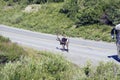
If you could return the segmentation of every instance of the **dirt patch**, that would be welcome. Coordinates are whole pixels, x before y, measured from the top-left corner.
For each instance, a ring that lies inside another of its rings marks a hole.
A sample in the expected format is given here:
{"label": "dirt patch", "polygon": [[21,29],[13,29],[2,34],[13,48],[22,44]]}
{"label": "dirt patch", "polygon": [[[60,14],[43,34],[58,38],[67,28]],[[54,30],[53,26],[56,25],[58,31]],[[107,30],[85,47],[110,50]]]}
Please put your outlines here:
{"label": "dirt patch", "polygon": [[29,12],[27,13],[31,12],[35,12],[39,11],[39,10],[41,7],[41,5],[33,4],[34,5],[29,5],[25,8],[24,12]]}

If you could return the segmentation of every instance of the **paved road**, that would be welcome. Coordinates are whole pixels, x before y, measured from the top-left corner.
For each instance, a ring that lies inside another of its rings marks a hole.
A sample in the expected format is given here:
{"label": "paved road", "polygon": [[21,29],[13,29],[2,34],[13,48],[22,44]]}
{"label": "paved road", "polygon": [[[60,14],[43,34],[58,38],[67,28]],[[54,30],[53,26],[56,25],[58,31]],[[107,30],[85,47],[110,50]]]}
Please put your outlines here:
{"label": "paved road", "polygon": [[[87,40],[76,38],[69,38],[70,42],[69,48],[70,50],[69,52],[65,52],[64,50],[64,52],[56,48],[60,48],[62,47],[58,44],[60,43],[56,41],[56,35],[46,34],[35,32],[30,31],[21,29],[14,28],[3,25],[0,25],[0,35],[2,35],[8,37],[14,42],[16,42],[21,45],[27,46],[41,50],[48,50],[54,52],[54,53],[59,52],[66,58],[70,61],[78,65],[78,66],[85,65],[87,61],[93,62],[91,63],[94,65],[95,65],[99,63],[101,61],[113,61],[119,64],[119,62],[115,60],[116,58],[117,53],[115,44],[114,43],[100,42],[95,41]],[[108,57],[111,56],[111,58]]]}

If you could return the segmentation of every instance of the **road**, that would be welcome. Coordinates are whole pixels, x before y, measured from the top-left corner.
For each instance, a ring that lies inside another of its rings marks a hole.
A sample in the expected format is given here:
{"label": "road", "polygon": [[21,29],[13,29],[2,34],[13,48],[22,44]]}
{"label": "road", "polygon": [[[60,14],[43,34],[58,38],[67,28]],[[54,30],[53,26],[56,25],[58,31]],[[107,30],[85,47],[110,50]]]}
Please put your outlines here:
{"label": "road", "polygon": [[91,62],[92,65],[96,65],[97,64],[101,61],[108,62],[108,61],[112,61],[119,64],[119,63],[115,58],[117,54],[116,47],[115,43],[109,43],[100,41],[96,41],[86,40],[79,38],[69,38],[70,42],[69,47],[69,52],[63,51],[62,51],[59,49],[56,48],[61,48],[61,45],[58,44],[60,43],[56,41],[56,35],[46,34],[42,33],[34,32],[27,30],[20,29],[6,26],[4,25],[0,25],[0,35],[2,35],[6,37],[9,37],[13,43],[14,42],[15,42],[21,45],[22,45],[34,48],[40,50],[45,50],[50,51],[55,53],[59,53],[63,55],[66,59],[79,66],[86,65],[86,62]]}

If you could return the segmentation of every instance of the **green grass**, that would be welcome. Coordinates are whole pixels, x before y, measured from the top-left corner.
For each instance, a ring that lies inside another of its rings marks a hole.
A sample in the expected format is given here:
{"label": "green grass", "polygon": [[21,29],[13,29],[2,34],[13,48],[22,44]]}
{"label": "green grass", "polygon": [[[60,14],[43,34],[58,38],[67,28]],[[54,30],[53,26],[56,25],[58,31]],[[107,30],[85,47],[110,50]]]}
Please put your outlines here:
{"label": "green grass", "polygon": [[100,41],[106,41],[110,42],[113,41],[110,36],[111,27],[106,25],[101,25],[97,24],[85,26],[82,26],[78,28],[74,28],[73,25],[74,25],[74,21],[70,20],[65,14],[59,13],[59,11],[63,5],[65,3],[51,3],[41,4],[38,12],[34,12],[28,13],[24,12],[25,7],[24,6],[26,5],[18,5],[10,6],[13,8],[7,8],[9,7],[4,4],[6,3],[4,3],[0,10],[1,10],[0,15],[0,24],[4,24],[20,28],[22,28],[34,31],[53,34],[60,33],[61,35],[64,31],[67,36],[76,37],[81,37],[85,39],[88,39]]}
{"label": "green grass", "polygon": [[76,71],[76,67],[72,65],[69,61],[65,60],[65,58],[58,54],[54,54],[50,52],[44,51],[38,51],[31,49],[23,47],[23,48],[14,43],[10,43],[12,42],[7,38],[3,38],[5,37],[0,36],[0,80],[32,80],[50,80],[72,80],[76,73],[72,71]]}
{"label": "green grass", "polygon": [[70,36],[77,37],[83,37],[81,38],[87,39],[99,41],[106,41],[110,42],[113,41],[110,36],[111,36],[110,33],[112,28],[110,26],[102,25],[94,24],[96,25],[82,26],[80,28],[72,29],[72,28],[68,31],[66,31],[66,34]]}
{"label": "green grass", "polygon": [[27,57],[21,59],[21,60],[14,63],[12,63],[10,62],[5,65],[4,68],[1,69],[1,70],[0,78],[3,80],[31,80],[29,79],[34,80],[40,80],[38,79],[42,80],[46,79],[47,80],[72,80],[73,75],[74,75],[72,71],[72,68],[70,67],[70,63],[62,58],[61,60],[59,56],[54,56],[54,58],[49,58],[44,56],[40,56],[43,58],[38,59]]}
{"label": "green grass", "polygon": [[112,62],[108,62],[106,63],[102,62],[100,63],[96,66],[91,65],[91,63],[86,63],[86,65],[84,66],[79,66],[75,65],[68,61],[61,55],[57,53],[53,53],[46,51],[37,51],[30,48],[22,47],[18,46],[17,44],[11,43],[11,41],[7,38],[3,38],[5,37],[0,36],[0,56],[2,55],[6,56],[4,58],[0,58],[0,60],[2,59],[6,59],[6,57],[8,61],[4,63],[0,64],[0,80],[100,80],[118,80],[120,77],[120,65],[118,65]]}
{"label": "green grass", "polygon": [[[13,43],[7,38],[0,36],[0,62],[3,64],[0,64],[0,80],[119,80],[120,78],[120,66],[115,64],[111,62],[107,63],[101,63],[97,66],[92,66],[87,64],[83,67],[79,67],[73,64],[66,60],[60,55],[54,54],[50,52],[44,51],[38,51],[18,46],[17,44]],[[69,19],[66,15],[62,14],[59,13],[59,9],[62,7],[63,3],[58,3],[42,4],[42,6],[39,10],[38,12],[30,13],[26,13],[22,11],[24,6],[19,5],[15,5],[10,8],[8,6],[7,7],[5,2],[1,1],[0,10],[0,23],[12,26],[31,30],[36,31],[42,32],[55,34],[56,32],[61,33],[65,31],[65,34],[69,36],[76,37],[82,37],[86,39],[109,41],[109,42],[113,40],[110,39],[110,33],[111,27],[104,25],[98,25],[98,24],[86,26],[82,26],[78,28],[76,28],[72,27],[72,26],[74,22]],[[5,61],[4,63],[2,62]]]}
{"label": "green grass", "polygon": [[10,61],[14,61],[19,59],[21,55],[23,55],[27,52],[25,51],[24,50],[24,49],[20,47],[16,44],[15,43],[11,43],[11,41],[7,38],[3,38],[5,37],[0,36],[0,64],[2,64],[6,63]]}
{"label": "green grass", "polygon": [[119,65],[114,64],[116,63],[110,62],[106,62],[108,63],[101,62],[98,66],[94,67],[90,66],[92,65],[86,65],[83,69],[82,67],[80,71],[84,71],[83,72],[82,76],[84,77],[80,77],[79,80],[118,80],[120,78],[120,74],[119,76],[120,72],[119,69],[120,71]]}

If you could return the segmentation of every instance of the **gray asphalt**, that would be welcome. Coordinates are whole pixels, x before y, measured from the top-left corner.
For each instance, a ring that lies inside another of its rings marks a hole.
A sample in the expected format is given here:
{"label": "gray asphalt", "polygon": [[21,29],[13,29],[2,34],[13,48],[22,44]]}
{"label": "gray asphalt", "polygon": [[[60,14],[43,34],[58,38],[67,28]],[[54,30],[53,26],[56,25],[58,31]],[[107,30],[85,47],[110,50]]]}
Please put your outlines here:
{"label": "gray asphalt", "polygon": [[57,40],[56,42],[56,35],[46,34],[42,33],[34,32],[27,30],[20,29],[6,26],[4,25],[0,25],[0,35],[2,35],[6,37],[8,37],[13,41],[11,42],[15,42],[21,45],[22,45],[34,48],[39,50],[43,50],[52,52],[61,54],[68,60],[79,66],[86,65],[87,62],[91,62],[92,65],[96,65],[100,62],[102,61],[107,62],[112,61],[118,64],[120,63],[116,60],[117,50],[116,52],[116,47],[115,43],[109,43],[100,41],[96,41],[86,40],[79,38],[71,38],[69,37],[70,42],[69,47],[69,52],[63,51],[62,51],[59,49],[63,46],[61,46]]}

